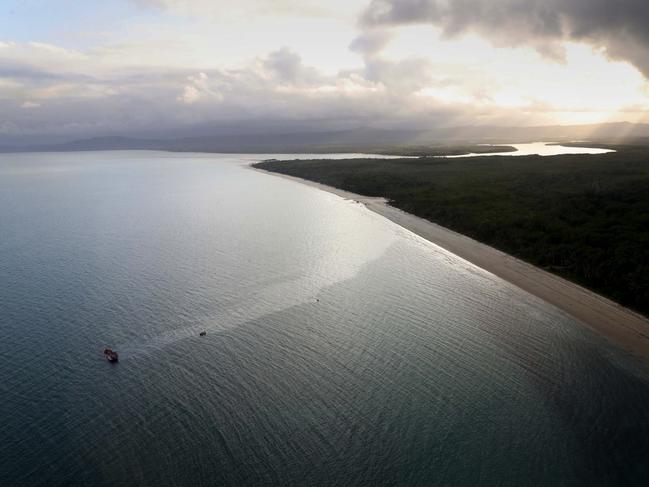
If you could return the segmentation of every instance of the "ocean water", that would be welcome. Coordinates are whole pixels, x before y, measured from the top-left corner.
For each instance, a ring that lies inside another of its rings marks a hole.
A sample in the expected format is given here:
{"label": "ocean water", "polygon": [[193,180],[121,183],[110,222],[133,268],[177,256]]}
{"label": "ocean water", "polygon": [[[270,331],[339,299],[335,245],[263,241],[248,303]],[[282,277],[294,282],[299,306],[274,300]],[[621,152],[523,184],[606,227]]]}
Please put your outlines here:
{"label": "ocean water", "polygon": [[[647,485],[649,478],[649,375],[646,368],[558,310],[386,220],[354,202],[245,167],[258,157],[146,152],[0,155],[0,486],[150,486],[279,485],[319,486],[444,485]],[[106,345],[120,352],[120,363],[110,365],[101,354]]]}

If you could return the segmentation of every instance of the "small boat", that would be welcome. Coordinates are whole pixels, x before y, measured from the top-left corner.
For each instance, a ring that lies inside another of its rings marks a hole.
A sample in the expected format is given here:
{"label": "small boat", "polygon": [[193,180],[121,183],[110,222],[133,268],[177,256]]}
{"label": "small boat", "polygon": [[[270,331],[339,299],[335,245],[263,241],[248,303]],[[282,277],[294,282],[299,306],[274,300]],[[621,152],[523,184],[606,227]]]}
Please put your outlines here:
{"label": "small boat", "polygon": [[113,363],[118,362],[118,354],[110,348],[105,348],[103,353],[105,357],[108,361]]}
{"label": "small boat", "polygon": [[201,336],[206,336],[206,331],[203,331],[198,334]]}

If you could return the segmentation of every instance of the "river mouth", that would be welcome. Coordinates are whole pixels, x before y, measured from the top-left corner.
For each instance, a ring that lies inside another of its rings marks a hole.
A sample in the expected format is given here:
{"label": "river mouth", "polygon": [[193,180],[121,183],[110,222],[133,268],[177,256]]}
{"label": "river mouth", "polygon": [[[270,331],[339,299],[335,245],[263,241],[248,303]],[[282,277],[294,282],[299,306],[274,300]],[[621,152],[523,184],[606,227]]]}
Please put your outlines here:
{"label": "river mouth", "polygon": [[506,145],[515,148],[515,151],[490,153],[471,153],[463,155],[440,156],[447,158],[479,157],[496,156],[527,156],[531,155],[548,156],[575,154],[585,154],[594,155],[615,152],[615,150],[609,149],[586,147],[576,147],[560,145],[554,142],[533,142],[535,143],[511,144],[497,144],[500,145]]}

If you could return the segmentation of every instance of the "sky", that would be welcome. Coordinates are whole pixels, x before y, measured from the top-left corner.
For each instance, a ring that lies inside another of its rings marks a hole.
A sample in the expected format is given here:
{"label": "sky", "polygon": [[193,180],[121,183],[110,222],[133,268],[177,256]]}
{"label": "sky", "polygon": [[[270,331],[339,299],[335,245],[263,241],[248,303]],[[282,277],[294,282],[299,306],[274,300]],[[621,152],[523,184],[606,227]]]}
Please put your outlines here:
{"label": "sky", "polygon": [[218,0],[0,0],[0,137],[130,135],[188,135],[202,133],[338,130],[357,128],[429,129],[471,125],[538,125],[594,123],[614,121],[649,122],[649,1],[640,0]]}

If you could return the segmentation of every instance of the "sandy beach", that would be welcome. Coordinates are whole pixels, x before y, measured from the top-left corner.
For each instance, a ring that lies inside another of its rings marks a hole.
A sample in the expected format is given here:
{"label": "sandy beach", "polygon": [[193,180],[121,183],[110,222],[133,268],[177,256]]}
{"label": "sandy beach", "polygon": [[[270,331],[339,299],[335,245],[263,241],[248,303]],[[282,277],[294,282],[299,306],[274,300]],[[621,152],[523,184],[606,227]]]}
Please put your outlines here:
{"label": "sandy beach", "polygon": [[363,204],[369,209],[427,240],[561,309],[606,338],[612,343],[645,361],[649,361],[649,319],[578,285],[529,264],[489,246],[424,219],[390,206],[384,198],[367,197],[311,181],[295,177],[253,168],[260,171],[314,187]]}

